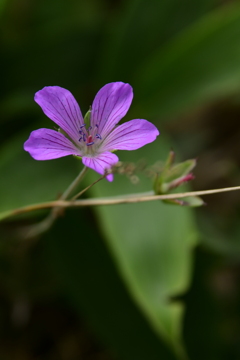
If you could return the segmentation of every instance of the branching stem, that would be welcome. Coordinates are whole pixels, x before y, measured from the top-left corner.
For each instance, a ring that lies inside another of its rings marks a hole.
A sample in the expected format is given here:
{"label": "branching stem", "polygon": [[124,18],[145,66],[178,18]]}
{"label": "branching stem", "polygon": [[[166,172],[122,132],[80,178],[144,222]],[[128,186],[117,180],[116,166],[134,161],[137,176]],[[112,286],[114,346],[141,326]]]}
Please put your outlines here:
{"label": "branching stem", "polygon": [[60,197],[58,201],[56,202],[56,206],[53,206],[51,211],[47,217],[40,222],[23,228],[18,232],[21,232],[20,237],[24,238],[25,239],[29,239],[34,237],[48,230],[53,224],[59,215],[60,212],[62,208],[58,206],[58,202],[65,201],[68,197],[79,184],[85,175],[88,169],[87,167],[84,167],[80,173],[79,174],[65,191]]}

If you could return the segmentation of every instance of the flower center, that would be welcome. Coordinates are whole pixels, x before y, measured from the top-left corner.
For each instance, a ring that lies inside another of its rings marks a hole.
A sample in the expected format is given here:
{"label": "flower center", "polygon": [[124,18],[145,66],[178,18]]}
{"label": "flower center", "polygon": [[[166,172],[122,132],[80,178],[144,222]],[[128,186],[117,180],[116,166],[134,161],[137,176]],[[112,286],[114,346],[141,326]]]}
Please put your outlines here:
{"label": "flower center", "polygon": [[79,134],[80,134],[79,142],[81,142],[85,144],[85,145],[89,147],[95,144],[96,142],[97,141],[102,139],[101,135],[97,132],[98,130],[98,125],[97,123],[94,127],[90,126],[87,128],[86,129],[86,124],[84,124],[80,126]]}

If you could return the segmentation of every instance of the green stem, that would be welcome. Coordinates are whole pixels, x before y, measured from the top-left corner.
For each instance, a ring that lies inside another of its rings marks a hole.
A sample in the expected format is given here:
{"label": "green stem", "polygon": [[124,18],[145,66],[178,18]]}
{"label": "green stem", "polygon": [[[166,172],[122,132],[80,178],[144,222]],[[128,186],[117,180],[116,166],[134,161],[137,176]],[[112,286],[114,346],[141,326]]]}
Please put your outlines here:
{"label": "green stem", "polygon": [[72,196],[71,201],[74,201],[84,193],[97,183],[101,180],[105,178],[107,176],[105,175],[102,176],[94,182],[78,193],[73,197]]}
{"label": "green stem", "polygon": [[[61,212],[61,207],[55,206],[57,207],[53,207],[51,211],[47,217],[40,222],[36,224],[28,226],[20,230],[20,237],[23,237],[25,239],[29,239],[34,237],[42,233],[47,231],[53,224],[59,215],[60,210]],[[64,192],[60,197],[58,201],[63,201],[67,199],[68,197],[72,192],[79,184],[85,175],[88,169],[87,167],[84,167],[77,177],[74,180],[70,185]],[[22,232],[22,236],[21,235]]]}
{"label": "green stem", "polygon": [[85,175],[88,169],[87,167],[84,167],[77,177],[76,178],[65,191],[62,195],[59,200],[66,200],[67,198],[71,193],[78,185],[81,181]]}

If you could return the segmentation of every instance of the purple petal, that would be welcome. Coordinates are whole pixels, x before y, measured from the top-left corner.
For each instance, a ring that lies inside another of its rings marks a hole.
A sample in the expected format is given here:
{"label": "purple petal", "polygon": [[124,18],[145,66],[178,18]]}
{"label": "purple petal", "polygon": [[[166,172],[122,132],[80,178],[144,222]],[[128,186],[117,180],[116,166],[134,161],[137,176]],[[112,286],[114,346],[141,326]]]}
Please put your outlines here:
{"label": "purple petal", "polygon": [[93,126],[98,125],[98,132],[103,139],[114,127],[126,114],[130,106],[132,101],[133,95],[132,87],[128,84],[120,82],[116,82],[114,83],[110,83],[101,88],[97,94],[92,104],[91,123]]}
{"label": "purple petal", "polygon": [[[118,162],[118,158],[115,154],[108,152],[104,152],[95,157],[83,157],[82,160],[83,164],[88,167],[101,174],[102,175],[104,175],[106,169],[109,169]],[[106,177],[108,181],[113,181],[113,174],[110,174],[106,176]]]}
{"label": "purple petal", "polygon": [[127,122],[119,126],[112,131],[107,137],[102,144],[101,151],[123,150],[134,150],[154,141],[159,134],[158,129],[151,123],[146,120],[140,119],[136,119]]}
{"label": "purple petal", "polygon": [[67,90],[63,88],[56,86],[43,87],[44,88],[36,93],[34,99],[37,103],[42,109],[46,116],[48,116],[52,120],[72,138],[76,142],[78,141],[80,126],[83,125],[83,118],[78,104],[72,94]]}
{"label": "purple petal", "polygon": [[69,155],[76,155],[81,156],[80,150],[76,148],[73,143],[62,134],[56,131],[50,129],[46,129],[42,128],[34,131],[31,133],[29,138],[24,144],[24,150],[29,152],[32,157],[36,160],[47,160],[54,159],[62,157]]}

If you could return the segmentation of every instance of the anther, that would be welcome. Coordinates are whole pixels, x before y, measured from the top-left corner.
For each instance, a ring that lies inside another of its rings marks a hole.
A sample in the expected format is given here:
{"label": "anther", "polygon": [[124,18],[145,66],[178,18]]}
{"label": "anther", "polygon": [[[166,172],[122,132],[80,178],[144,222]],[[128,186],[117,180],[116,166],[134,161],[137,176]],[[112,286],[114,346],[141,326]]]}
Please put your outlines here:
{"label": "anther", "polygon": [[80,126],[80,130],[81,129],[87,125],[85,124],[84,124]]}
{"label": "anther", "polygon": [[94,142],[91,142],[86,144],[88,146],[90,146],[94,144]]}
{"label": "anther", "polygon": [[100,126],[98,124],[94,124],[96,125],[94,126],[98,128]]}
{"label": "anther", "polygon": [[83,141],[86,142],[86,134],[84,132],[83,137]]}
{"label": "anther", "polygon": [[80,137],[78,141],[81,141],[82,139],[82,137]]}
{"label": "anther", "polygon": [[101,140],[102,139],[101,135],[97,133],[95,136],[97,138]]}
{"label": "anther", "polygon": [[89,126],[87,130],[89,132],[92,128],[92,126]]}

